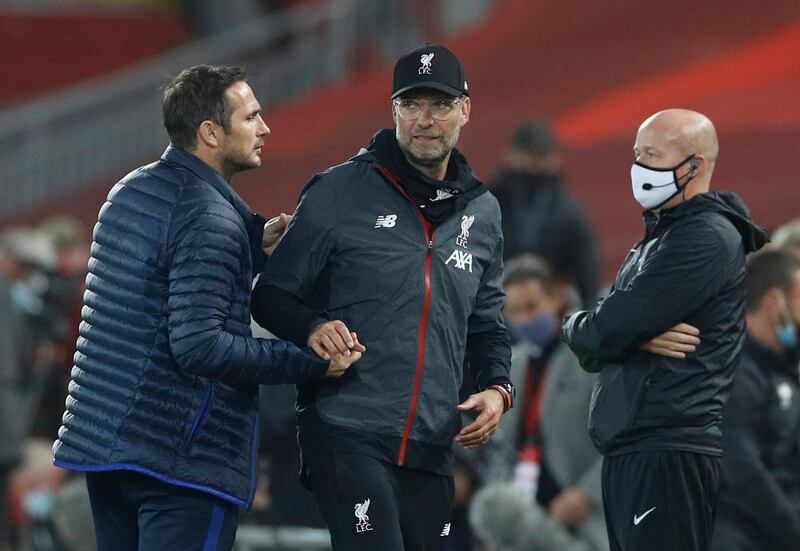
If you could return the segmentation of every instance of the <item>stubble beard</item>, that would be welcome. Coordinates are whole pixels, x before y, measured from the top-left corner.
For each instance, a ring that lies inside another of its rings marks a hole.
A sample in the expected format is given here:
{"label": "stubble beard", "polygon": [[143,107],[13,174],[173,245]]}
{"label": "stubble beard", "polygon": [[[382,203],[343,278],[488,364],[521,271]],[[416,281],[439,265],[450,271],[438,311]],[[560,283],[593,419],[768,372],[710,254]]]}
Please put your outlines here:
{"label": "stubble beard", "polygon": [[255,153],[254,148],[247,152],[226,152],[223,156],[222,166],[226,180],[230,180],[233,175],[250,169],[257,168],[261,165],[261,160]]}
{"label": "stubble beard", "polygon": [[398,130],[396,137],[401,150],[411,164],[428,168],[436,168],[448,157],[454,148],[459,136],[459,131],[457,128],[450,137],[443,136],[439,146],[432,149],[428,149],[416,146],[413,141],[413,132],[406,137],[402,136]]}

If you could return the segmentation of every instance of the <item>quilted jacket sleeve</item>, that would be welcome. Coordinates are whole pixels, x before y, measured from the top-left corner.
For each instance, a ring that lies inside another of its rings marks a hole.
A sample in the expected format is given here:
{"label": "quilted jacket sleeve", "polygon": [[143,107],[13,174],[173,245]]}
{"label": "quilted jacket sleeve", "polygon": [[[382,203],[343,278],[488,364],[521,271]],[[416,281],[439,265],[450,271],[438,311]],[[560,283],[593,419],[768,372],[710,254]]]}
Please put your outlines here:
{"label": "quilted jacket sleeve", "polygon": [[[199,376],[222,380],[230,384],[267,384],[302,383],[323,378],[329,365],[309,350],[302,350],[289,342],[256,338],[231,332],[229,322],[233,308],[249,308],[249,281],[243,281],[240,236],[237,220],[222,209],[207,208],[193,213],[186,212],[173,220],[172,244],[174,249],[169,273],[168,328],[170,346],[174,357],[180,368]],[[235,304],[236,297],[241,304]]]}

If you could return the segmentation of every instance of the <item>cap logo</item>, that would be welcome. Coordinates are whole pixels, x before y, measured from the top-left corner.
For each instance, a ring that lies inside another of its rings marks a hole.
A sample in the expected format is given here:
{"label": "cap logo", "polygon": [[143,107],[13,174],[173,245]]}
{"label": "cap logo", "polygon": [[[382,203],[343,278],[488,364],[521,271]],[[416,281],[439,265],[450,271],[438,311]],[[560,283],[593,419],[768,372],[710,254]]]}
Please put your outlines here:
{"label": "cap logo", "polygon": [[431,65],[432,60],[435,54],[433,53],[429,53],[427,54],[423,54],[420,59],[422,65],[418,68],[418,74],[422,75],[423,74],[432,74]]}

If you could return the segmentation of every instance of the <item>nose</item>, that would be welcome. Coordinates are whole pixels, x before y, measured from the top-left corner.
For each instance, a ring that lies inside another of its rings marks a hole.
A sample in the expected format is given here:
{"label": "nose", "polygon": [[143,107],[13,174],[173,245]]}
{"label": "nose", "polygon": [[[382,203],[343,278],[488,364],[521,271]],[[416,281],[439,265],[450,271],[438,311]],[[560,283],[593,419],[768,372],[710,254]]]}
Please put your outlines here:
{"label": "nose", "polygon": [[265,136],[270,134],[271,132],[270,128],[268,127],[262,117],[259,114],[259,120],[258,135],[261,136]]}
{"label": "nose", "polygon": [[434,124],[434,120],[431,113],[431,107],[428,105],[423,105],[419,116],[416,121],[416,124],[424,128],[428,128]]}

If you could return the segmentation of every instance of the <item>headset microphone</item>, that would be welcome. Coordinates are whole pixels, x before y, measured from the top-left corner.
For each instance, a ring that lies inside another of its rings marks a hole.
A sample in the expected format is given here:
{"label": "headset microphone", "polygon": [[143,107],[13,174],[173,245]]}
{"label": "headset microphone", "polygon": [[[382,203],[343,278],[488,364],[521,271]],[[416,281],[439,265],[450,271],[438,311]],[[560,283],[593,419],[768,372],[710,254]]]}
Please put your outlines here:
{"label": "headset microphone", "polygon": [[674,184],[674,182],[670,182],[670,183],[659,185],[654,185],[649,183],[645,183],[642,185],[642,189],[646,191],[649,191],[655,188],[657,188],[669,186]]}

